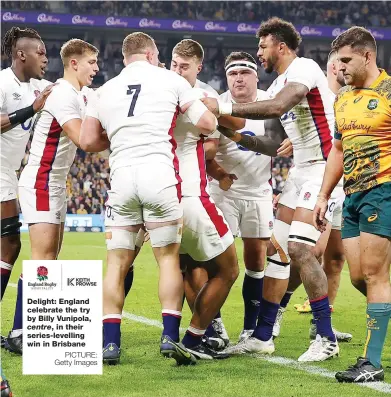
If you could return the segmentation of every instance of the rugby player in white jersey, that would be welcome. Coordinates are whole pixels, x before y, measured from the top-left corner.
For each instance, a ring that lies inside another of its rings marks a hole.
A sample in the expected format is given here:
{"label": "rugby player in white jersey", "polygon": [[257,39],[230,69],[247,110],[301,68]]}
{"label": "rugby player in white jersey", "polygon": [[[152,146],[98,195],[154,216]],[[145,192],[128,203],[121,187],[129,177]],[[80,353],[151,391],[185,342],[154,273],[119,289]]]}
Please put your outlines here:
{"label": "rugby player in white jersey", "polygon": [[[209,194],[204,151],[204,134],[190,123],[184,114],[178,118],[174,133],[175,138],[178,144],[177,152],[180,166],[180,173],[182,180],[182,200],[184,213],[183,232],[180,250],[181,266],[185,273],[185,290],[187,299],[193,314],[191,321],[182,342],[197,358],[203,359],[224,358],[228,356],[218,354],[206,344],[202,340],[208,327],[223,304],[232,286],[238,275],[238,265],[233,236],[221,212],[216,206]],[[218,93],[210,86],[198,80],[197,76],[201,70],[204,54],[202,46],[194,40],[186,39],[178,43],[174,48],[172,53],[171,70],[185,78],[193,88],[194,94],[201,98],[207,95],[218,99]],[[230,122],[225,115],[218,123]],[[201,276],[205,272],[205,278]]]}
{"label": "rugby player in white jersey", "polygon": [[[345,261],[345,257],[341,235],[342,211],[342,207],[344,199],[344,194],[341,195],[335,206],[333,214],[330,236],[323,257],[323,266],[328,282],[328,290],[329,302],[333,312],[334,303],[339,287],[341,274]],[[288,288],[280,304],[280,308],[277,317],[276,322],[273,328],[273,337],[279,337],[283,315],[293,293],[301,284],[300,274],[292,269],[289,282]],[[328,57],[327,74],[328,86],[335,95],[345,85],[342,72],[338,70],[336,51],[331,51]],[[340,331],[333,327],[333,330],[339,342],[349,342],[352,338],[352,334]],[[311,312],[311,306],[307,299],[302,305],[295,305],[296,310],[301,313],[306,313]],[[315,339],[317,331],[313,320],[311,320],[310,327],[310,339]]]}
{"label": "rugby player in white jersey", "polygon": [[[81,89],[85,86],[91,85],[93,78],[99,70],[97,63],[98,49],[92,45],[82,40],[72,39],[65,43],[61,48],[60,54],[64,68],[64,77],[58,80],[44,106],[37,116],[33,126],[33,136],[28,161],[20,176],[19,183],[19,200],[25,222],[28,224],[31,247],[31,260],[53,260],[57,258],[61,247],[66,211],[66,178],[74,159],[79,141],[81,124],[87,102],[86,92],[81,93]],[[13,328],[7,339],[7,348],[15,353],[22,354],[22,320]],[[22,318],[22,287],[18,292],[17,303],[15,311],[15,318]]]}
{"label": "rugby player in white jersey", "polygon": [[[263,289],[263,304],[257,326],[252,336],[236,346],[229,353],[261,352],[272,354],[275,349],[272,337],[272,331],[282,298],[287,289],[291,263],[299,272],[309,298],[317,331],[316,339],[312,341],[308,350],[299,357],[298,361],[323,361],[339,354],[339,347],[331,325],[331,312],[327,292],[328,287],[325,273],[319,262],[325,250],[331,227],[330,222],[323,233],[316,230],[312,223],[312,215],[320,188],[327,158],[332,146],[332,137],[331,132],[334,124],[333,105],[333,94],[328,87],[327,79],[318,65],[312,60],[298,57],[296,51],[301,41],[301,37],[292,24],[277,18],[272,18],[260,25],[257,35],[259,42],[258,56],[266,72],[276,71],[278,76],[268,89],[269,100],[245,104],[232,104],[219,102],[208,97],[204,101],[215,114],[226,114],[253,119],[270,119],[279,117],[284,128],[293,145],[295,167],[291,168],[278,207],[271,244],[268,248],[268,266],[266,271],[274,282],[273,288]],[[221,131],[243,146],[259,152],[263,142],[258,138],[228,131]],[[340,187],[335,190],[329,202],[326,218],[331,222],[335,203],[342,191]]]}
{"label": "rugby player in white jersey", "polygon": [[[216,173],[216,179],[211,180],[210,187],[212,196],[226,219],[235,237],[239,234],[243,240],[244,252],[245,273],[242,290],[244,305],[244,325],[238,340],[251,336],[255,328],[262,300],[262,294],[267,245],[271,236],[274,222],[272,199],[272,188],[270,184],[271,174],[271,157],[250,151],[222,135],[216,139],[208,139],[206,144],[209,157],[215,157],[217,164],[228,174],[235,175],[236,179],[228,190],[222,189],[220,181],[225,176],[221,171]],[[225,67],[229,90],[220,96],[220,101],[232,103],[245,103],[266,100],[266,92],[257,88],[258,78],[256,61],[251,55],[245,52],[233,52],[226,58]],[[246,125],[239,133],[252,136],[265,136],[264,120],[246,120]],[[212,167],[208,167],[208,173],[211,174]]]}
{"label": "rugby player in white jersey", "polygon": [[159,295],[162,307],[163,327],[160,350],[163,355],[174,358],[178,364],[191,365],[197,360],[179,341],[179,333],[183,296],[183,280],[179,263],[179,247],[182,235],[181,181],[176,153],[176,143],[173,132],[180,112],[204,134],[208,134],[216,129],[217,120],[198,99],[194,101],[194,92],[187,81],[171,71],[158,67],[158,50],[152,37],[139,31],[125,37],[122,49],[125,67],[119,75],[102,86],[97,92],[96,101],[88,107],[81,134],[81,147],[87,151],[101,151],[109,140],[111,152],[109,157],[111,173],[111,187],[109,191],[105,219],[107,251],[107,270],[104,281],[104,292],[103,319],[104,337],[103,360],[116,365],[120,359],[120,331],[121,315],[124,302],[124,279],[135,256],[135,242],[138,231],[144,223],[149,233],[154,254],[160,268]]}
{"label": "rugby player in white jersey", "polygon": [[[21,29],[13,26],[4,36],[2,44],[2,53],[13,60],[11,67],[4,69],[0,72],[0,107],[1,129],[1,164],[0,179],[1,213],[1,259],[0,263],[1,277],[0,291],[2,299],[10,277],[13,266],[17,259],[21,248],[20,233],[19,210],[17,200],[17,177],[15,171],[19,169],[25,153],[25,149],[29,138],[29,132],[34,114],[42,108],[52,89],[51,83],[42,79],[47,65],[46,48],[38,33],[32,29]],[[2,372],[1,379],[1,391],[11,393],[10,387]],[[6,338],[1,335],[1,347],[4,347]]]}

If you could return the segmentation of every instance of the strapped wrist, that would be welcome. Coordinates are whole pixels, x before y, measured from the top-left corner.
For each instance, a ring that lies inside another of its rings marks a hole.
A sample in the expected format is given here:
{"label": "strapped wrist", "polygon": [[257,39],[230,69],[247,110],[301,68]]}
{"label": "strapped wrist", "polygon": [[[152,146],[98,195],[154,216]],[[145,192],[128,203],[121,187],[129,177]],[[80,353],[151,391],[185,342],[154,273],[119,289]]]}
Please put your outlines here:
{"label": "strapped wrist", "polygon": [[35,112],[34,113],[33,105],[31,105],[27,107],[16,111],[12,113],[8,114],[9,120],[11,124],[11,126],[14,126],[22,123],[34,116]]}

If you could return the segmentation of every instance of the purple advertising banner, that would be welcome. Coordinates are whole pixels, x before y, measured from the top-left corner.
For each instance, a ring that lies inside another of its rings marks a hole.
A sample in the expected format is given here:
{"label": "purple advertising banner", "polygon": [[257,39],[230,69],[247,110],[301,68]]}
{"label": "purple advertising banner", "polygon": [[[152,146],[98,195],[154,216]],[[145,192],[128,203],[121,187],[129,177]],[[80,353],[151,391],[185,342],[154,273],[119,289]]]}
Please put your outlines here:
{"label": "purple advertising banner", "polygon": [[[206,21],[197,21],[177,19],[137,18],[106,16],[94,16],[74,14],[56,14],[44,12],[37,12],[13,11],[3,10],[1,14],[2,23],[26,24],[63,25],[117,28],[123,28],[153,30],[180,31],[193,32],[207,32],[235,34],[255,35],[258,28],[259,24],[240,22]],[[332,26],[298,25],[296,27],[302,36],[309,37],[334,38],[347,29],[343,27]],[[376,39],[381,40],[391,40],[391,29],[380,28],[369,29]]]}

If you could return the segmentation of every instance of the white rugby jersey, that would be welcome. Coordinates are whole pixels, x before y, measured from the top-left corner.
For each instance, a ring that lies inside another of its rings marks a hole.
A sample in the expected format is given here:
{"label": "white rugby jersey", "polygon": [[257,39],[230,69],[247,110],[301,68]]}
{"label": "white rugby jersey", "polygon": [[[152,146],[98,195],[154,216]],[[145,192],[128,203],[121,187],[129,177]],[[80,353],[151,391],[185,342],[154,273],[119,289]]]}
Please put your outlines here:
{"label": "white rugby jersey", "polygon": [[[29,106],[33,103],[35,99],[45,87],[52,83],[46,80],[40,80],[32,79],[28,82],[21,82],[16,76],[10,67],[0,71],[0,114],[9,114]],[[24,157],[26,146],[30,136],[29,132],[32,124],[32,119],[30,118],[23,123],[16,126],[10,130],[1,134],[1,167],[13,170],[18,170]]]}
{"label": "white rugby jersey", "polygon": [[283,115],[280,119],[285,131],[292,143],[293,147],[295,165],[298,166],[307,164],[314,161],[326,161],[332,146],[332,133],[334,126],[334,115],[333,106],[334,96],[328,85],[327,79],[323,72],[317,63],[310,59],[297,57],[292,62],[284,73],[278,76],[276,80],[272,83],[267,92],[269,98],[273,98],[289,82],[301,83],[308,87],[309,91],[305,98],[297,105]]}
{"label": "white rugby jersey", "polygon": [[50,187],[60,187],[65,188],[67,175],[74,160],[77,147],[65,133],[61,127],[68,121],[74,119],[82,119],[87,103],[87,99],[86,94],[76,90],[69,82],[63,79],[59,79],[56,85],[46,101],[43,109],[38,114],[33,126],[33,135],[28,162],[20,176],[19,186],[23,186],[37,189],[46,190]]}
{"label": "white rugby jersey", "polygon": [[[182,181],[182,196],[192,197],[209,196],[206,169],[204,148],[203,146],[205,137],[201,135],[199,130],[194,126],[186,116],[182,114],[178,117],[177,124],[174,131],[174,136],[177,143],[177,151],[180,167],[180,174]],[[204,93],[211,97],[218,99],[219,97],[218,93],[209,85],[197,80],[193,89],[194,99],[200,99],[204,97]],[[209,136],[213,138],[215,133]]]}
{"label": "white rugby jersey", "polygon": [[[271,174],[271,157],[251,151],[245,148],[222,135],[220,135],[218,148],[215,159],[218,164],[229,173],[234,174],[238,177],[227,192],[221,190],[217,181],[213,179],[210,184],[211,194],[218,194],[222,192],[228,197],[250,200],[256,200],[262,197],[270,196],[272,189],[270,184]],[[265,135],[264,120],[247,120],[244,128],[239,131],[242,134],[252,136],[261,136]],[[220,95],[220,100],[224,102],[233,102],[230,90]],[[266,91],[257,90],[257,96],[256,101],[261,101],[267,99]]]}
{"label": "white rugby jersey", "polygon": [[120,167],[155,163],[153,164],[164,163],[174,168],[179,181],[178,166],[178,160],[176,156],[176,144],[173,133],[181,106],[188,102],[188,96],[192,86],[182,77],[171,71],[154,66],[145,61],[138,61],[130,64],[122,70],[120,74],[109,81],[99,88],[96,101],[87,108],[87,115],[99,119],[108,136],[111,152],[109,160],[111,171]]}

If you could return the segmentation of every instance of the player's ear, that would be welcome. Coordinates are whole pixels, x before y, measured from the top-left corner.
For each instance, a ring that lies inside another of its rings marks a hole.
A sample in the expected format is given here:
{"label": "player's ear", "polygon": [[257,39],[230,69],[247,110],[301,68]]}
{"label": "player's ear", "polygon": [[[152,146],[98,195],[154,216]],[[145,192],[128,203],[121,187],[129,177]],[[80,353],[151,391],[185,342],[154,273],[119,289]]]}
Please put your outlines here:
{"label": "player's ear", "polygon": [[202,63],[198,65],[197,69],[197,73],[198,75],[201,71],[203,67],[203,64]]}
{"label": "player's ear", "polygon": [[69,63],[69,65],[73,68],[71,69],[77,70],[78,63],[76,59],[71,59]]}
{"label": "player's ear", "polygon": [[377,56],[373,53],[369,51],[366,51],[364,55],[365,59],[365,63],[366,65],[370,63],[370,62],[375,55],[375,57]]}
{"label": "player's ear", "polygon": [[17,56],[20,60],[24,61],[26,60],[26,56],[23,50],[18,50],[17,52]]}

